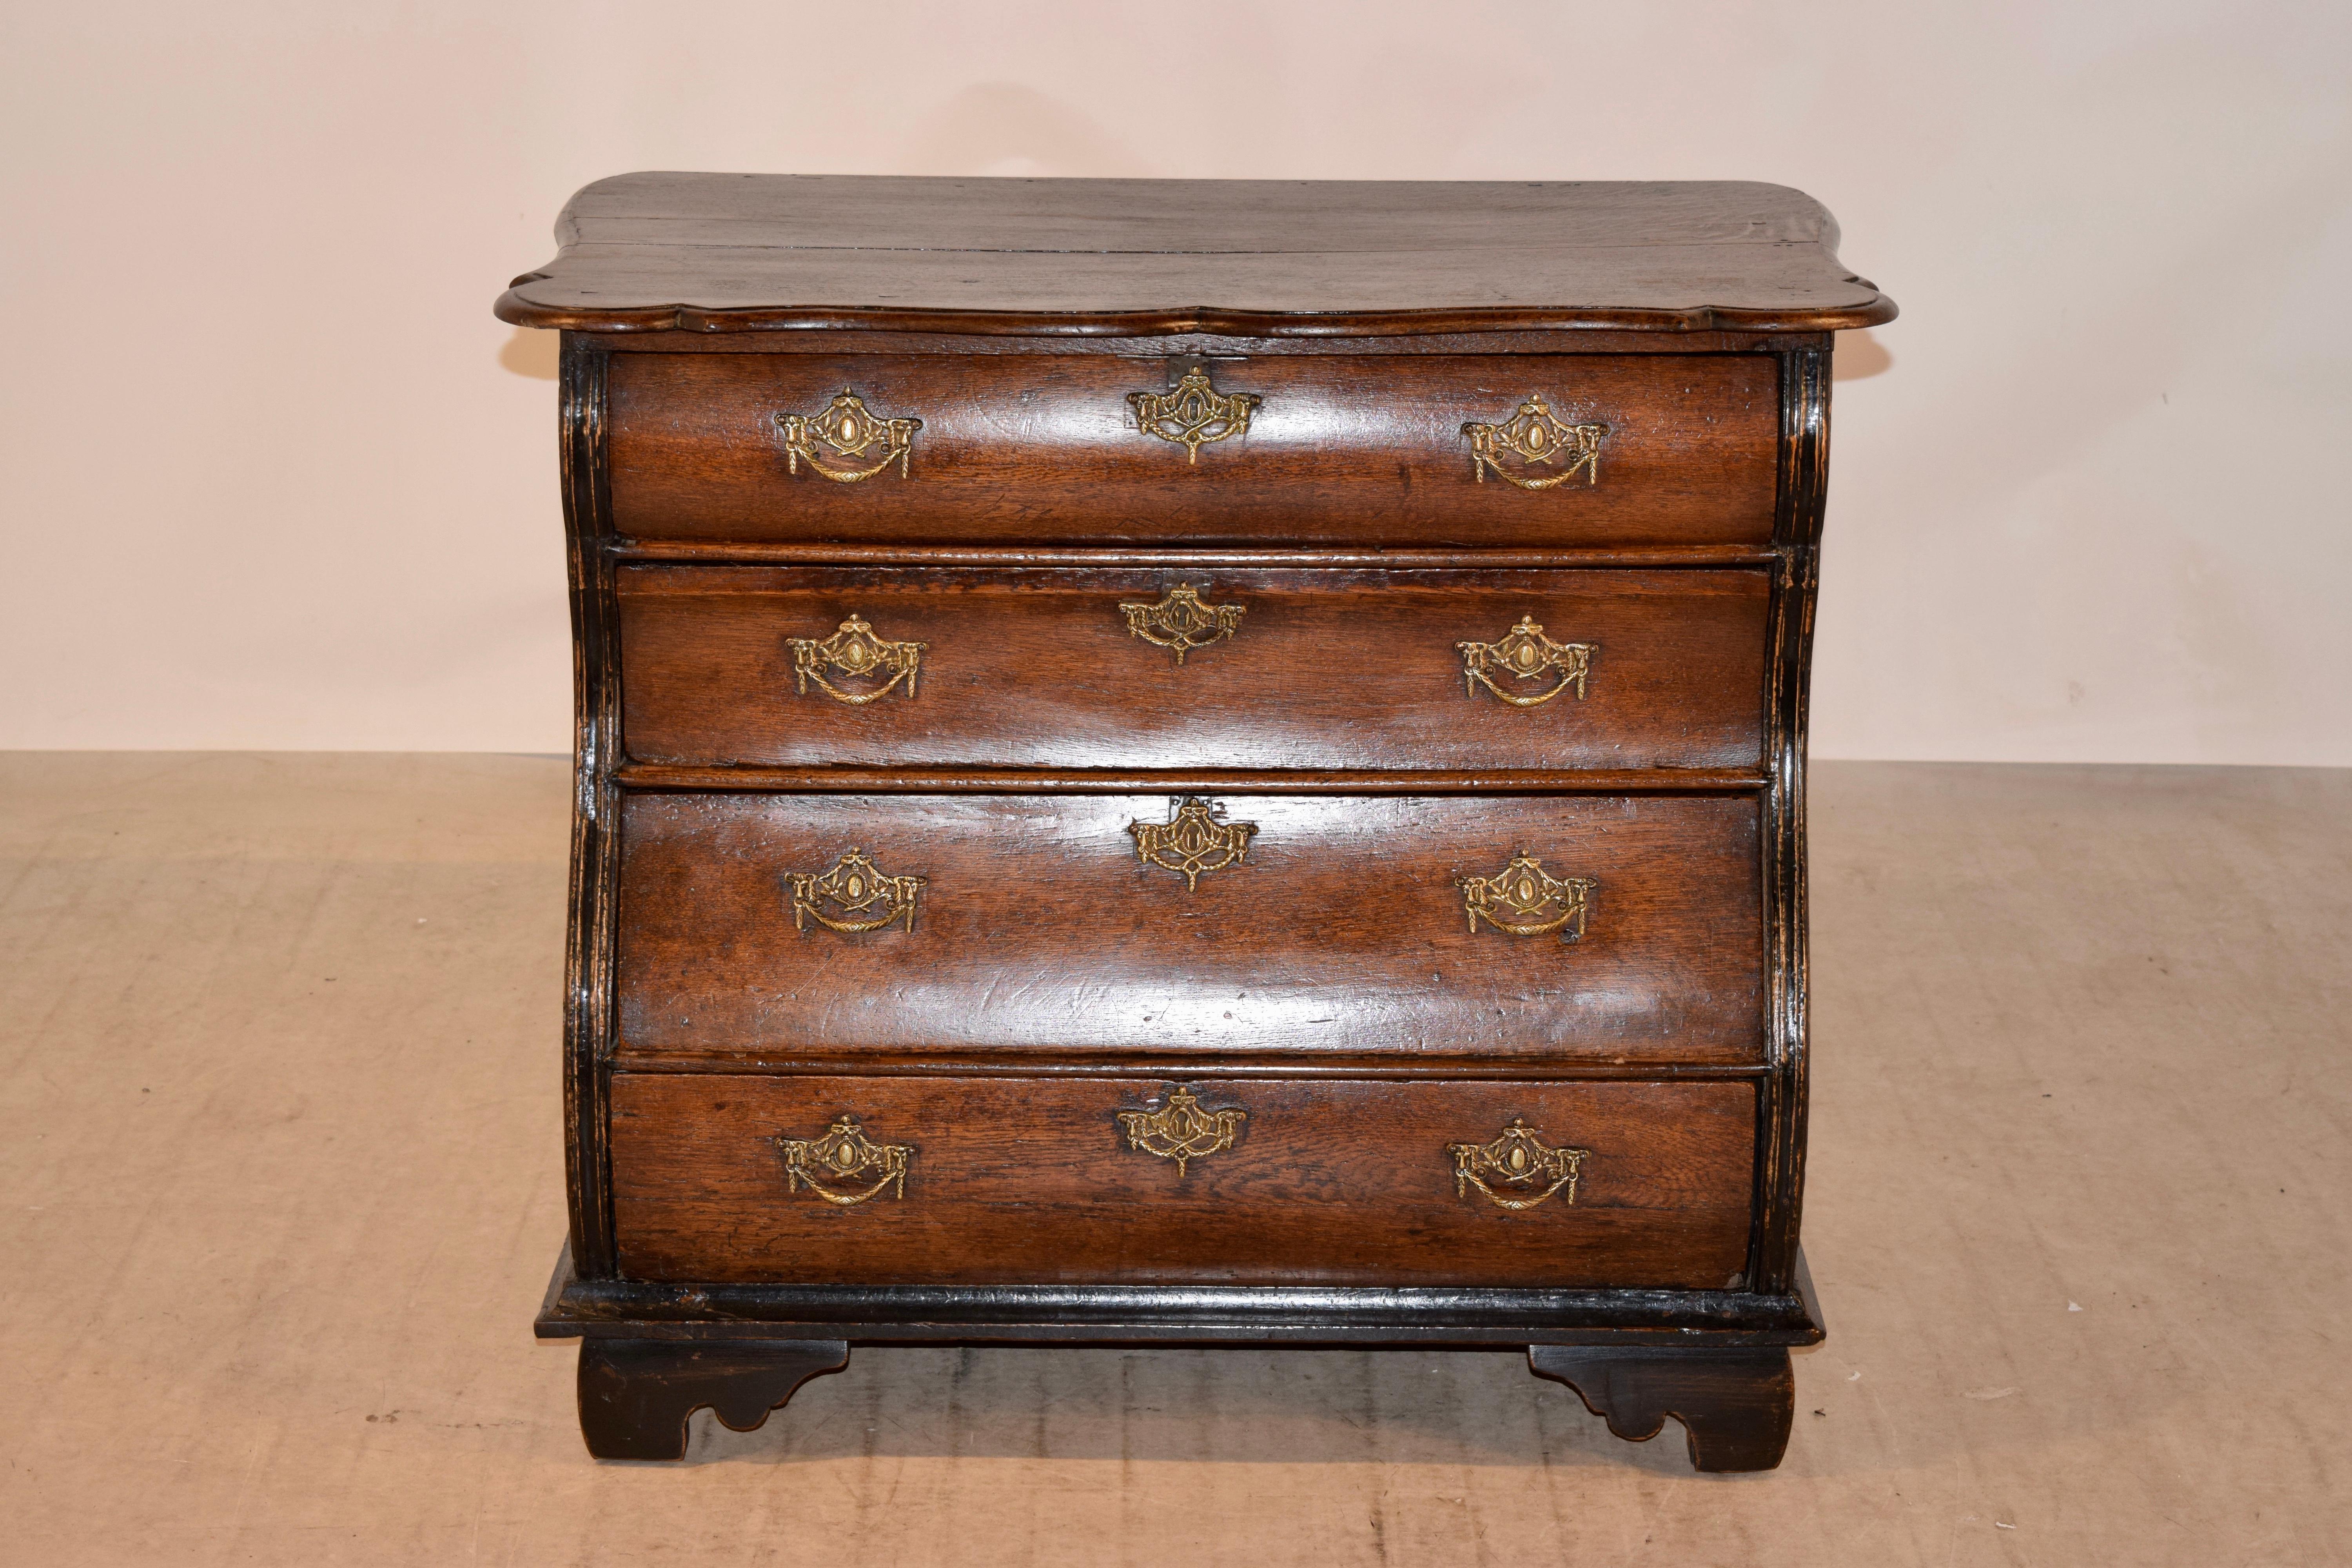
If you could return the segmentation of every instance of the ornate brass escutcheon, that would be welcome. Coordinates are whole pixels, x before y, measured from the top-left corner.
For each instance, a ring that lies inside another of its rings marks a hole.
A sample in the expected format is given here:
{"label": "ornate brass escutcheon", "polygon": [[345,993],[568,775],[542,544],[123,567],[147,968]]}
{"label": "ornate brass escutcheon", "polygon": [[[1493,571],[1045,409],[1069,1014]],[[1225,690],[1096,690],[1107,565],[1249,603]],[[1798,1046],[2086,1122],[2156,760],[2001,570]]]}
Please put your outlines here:
{"label": "ornate brass escutcheon", "polygon": [[[789,638],[798,693],[805,696],[812,679],[836,701],[861,706],[877,700],[902,683],[906,698],[914,698],[921,655],[927,643],[889,641],[877,637],[869,624],[853,613],[830,637],[823,639]],[[827,679],[826,670],[858,679],[887,677],[883,685],[863,691],[844,690]]]}
{"label": "ornate brass escutcheon", "polygon": [[1482,919],[1498,931],[1521,937],[1559,931],[1565,943],[1582,940],[1591,897],[1599,883],[1589,876],[1556,879],[1542,871],[1539,860],[1521,851],[1504,870],[1492,877],[1455,876],[1454,884],[1463,891],[1469,928],[1474,936]]}
{"label": "ornate brass escutcheon", "polygon": [[1117,1112],[1130,1148],[1176,1162],[1181,1176],[1186,1173],[1190,1159],[1205,1157],[1230,1149],[1247,1113],[1238,1108],[1204,1112],[1191,1090],[1181,1087],[1172,1089],[1161,1108]]}
{"label": "ornate brass escutcheon", "polygon": [[[1572,686],[1580,701],[1585,699],[1592,656],[1599,651],[1598,644],[1551,642],[1531,615],[1523,616],[1507,636],[1494,642],[1461,641],[1456,644],[1463,659],[1466,694],[1475,699],[1480,685],[1511,706],[1528,708],[1547,702]],[[1517,682],[1542,681],[1548,672],[1557,672],[1556,681],[1529,694],[1518,695],[1497,685],[1493,673],[1497,670]]]}
{"label": "ornate brass escutcheon", "polygon": [[827,929],[850,935],[873,932],[902,921],[908,932],[913,931],[918,896],[928,881],[922,877],[886,875],[857,847],[853,847],[824,874],[789,873],[795,930],[806,930],[805,921],[812,919]]}
{"label": "ornate brass escutcheon", "polygon": [[1197,890],[1198,876],[1245,860],[1250,842],[1258,830],[1255,823],[1223,821],[1223,807],[1197,797],[1182,797],[1174,805],[1170,820],[1163,824],[1132,821],[1129,826],[1140,861],[1184,875],[1190,890]]}
{"label": "ornate brass escutcheon", "polygon": [[[1581,472],[1588,486],[1597,484],[1600,450],[1610,426],[1598,423],[1568,424],[1555,416],[1539,395],[1531,395],[1510,419],[1500,423],[1465,422],[1461,429],[1471,444],[1475,479],[1482,483],[1489,469],[1507,482],[1524,489],[1541,490],[1559,486]],[[1538,468],[1557,470],[1540,474],[1531,471]]]}
{"label": "ornate brass escutcheon", "polygon": [[1130,634],[1155,646],[1171,649],[1176,665],[1182,666],[1187,653],[1234,636],[1245,607],[1233,605],[1220,605],[1204,603],[1192,584],[1180,584],[1156,604],[1120,603]]}
{"label": "ornate brass escutcheon", "polygon": [[[857,1206],[892,1187],[894,1197],[903,1199],[909,1163],[916,1151],[910,1146],[876,1143],[867,1139],[854,1116],[842,1115],[824,1137],[813,1140],[789,1139],[780,1135],[772,1140],[782,1152],[789,1194],[805,1187],[825,1202],[841,1206]],[[859,1183],[878,1170],[879,1177],[861,1191],[848,1191],[829,1184]]]}
{"label": "ornate brass escutcheon", "polygon": [[1127,395],[1141,433],[1186,447],[1189,466],[1196,464],[1199,447],[1247,434],[1252,412],[1263,400],[1254,394],[1216,394],[1206,364],[1195,363],[1187,368],[1176,384],[1163,394],[1132,393]]}
{"label": "ornate brass escutcheon", "polygon": [[1500,1206],[1518,1211],[1533,1207],[1564,1190],[1567,1204],[1573,1205],[1582,1161],[1591,1155],[1590,1150],[1549,1147],[1517,1118],[1496,1141],[1486,1144],[1456,1143],[1447,1145],[1455,1164],[1457,1198],[1466,1197],[1469,1187],[1475,1186]]}
{"label": "ornate brass escutcheon", "polygon": [[778,414],[773,416],[781,430],[788,458],[788,471],[795,477],[803,461],[821,476],[838,482],[853,483],[874,478],[896,462],[902,479],[906,479],[912,439],[923,426],[920,419],[909,417],[881,418],[872,415],[861,399],[845,388],[824,411],[813,416]]}

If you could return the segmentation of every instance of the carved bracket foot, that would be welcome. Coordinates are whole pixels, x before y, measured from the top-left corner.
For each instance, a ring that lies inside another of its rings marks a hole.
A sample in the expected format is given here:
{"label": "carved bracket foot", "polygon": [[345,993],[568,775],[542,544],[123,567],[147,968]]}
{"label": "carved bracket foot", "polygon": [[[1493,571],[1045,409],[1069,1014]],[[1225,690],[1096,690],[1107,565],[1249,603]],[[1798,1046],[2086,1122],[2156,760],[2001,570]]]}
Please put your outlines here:
{"label": "carved bracket foot", "polygon": [[688,1416],[707,1405],[732,1430],[754,1431],[808,1379],[845,1367],[850,1348],[843,1342],[751,1341],[675,1341],[591,1337],[582,1340],[577,1378],[579,1413],[583,1434],[592,1456],[607,1459],[681,1460],[686,1455]]}
{"label": "carved bracket foot", "polygon": [[1782,1460],[1793,1417],[1794,1384],[1789,1352],[1785,1348],[1710,1350],[1648,1347],[1615,1349],[1539,1345],[1529,1347],[1530,1369],[1536,1375],[1569,1384],[1619,1438],[1639,1442],[1656,1436],[1670,1415],[1685,1428],[1692,1464],[1699,1471],[1733,1472],[1771,1469]]}

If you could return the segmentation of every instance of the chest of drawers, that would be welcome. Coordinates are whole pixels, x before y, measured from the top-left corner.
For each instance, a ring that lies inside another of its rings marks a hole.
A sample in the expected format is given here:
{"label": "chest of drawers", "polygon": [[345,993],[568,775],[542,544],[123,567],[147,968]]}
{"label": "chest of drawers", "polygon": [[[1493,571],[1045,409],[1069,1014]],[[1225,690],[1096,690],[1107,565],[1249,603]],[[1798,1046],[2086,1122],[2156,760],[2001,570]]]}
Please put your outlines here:
{"label": "chest of drawers", "polygon": [[746,1429],[862,1342],[1519,1346],[1629,1438],[1677,1417],[1703,1469],[1777,1464],[1792,1414],[1789,1349],[1822,1336],[1797,1242],[1805,1138],[1803,709],[1826,457],[1831,332],[1890,320],[1894,305],[1838,263],[1829,216],[1799,193],[1763,184],[1412,184],[962,180],[635,174],[590,185],[565,209],[559,258],[499,300],[502,320],[562,331],[562,445],[577,656],[578,781],[565,1059],[571,1230],[538,1330],[581,1340],[581,1422],[597,1456],[677,1458],[696,1407]]}

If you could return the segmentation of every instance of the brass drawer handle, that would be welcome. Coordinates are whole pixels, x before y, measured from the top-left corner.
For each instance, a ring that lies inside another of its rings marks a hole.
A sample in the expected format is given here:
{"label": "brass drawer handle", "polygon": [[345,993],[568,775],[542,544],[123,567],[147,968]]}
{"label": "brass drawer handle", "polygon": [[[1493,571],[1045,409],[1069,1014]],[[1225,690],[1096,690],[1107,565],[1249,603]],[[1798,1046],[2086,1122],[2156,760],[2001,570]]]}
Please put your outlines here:
{"label": "brass drawer handle", "polygon": [[[805,921],[813,919],[824,928],[848,935],[877,931],[900,921],[912,933],[919,894],[928,882],[923,877],[886,875],[859,847],[853,847],[824,874],[789,872],[795,930],[806,930]],[[878,908],[883,911],[877,918],[871,913]]]}
{"label": "brass drawer handle", "polygon": [[[772,1140],[782,1152],[789,1194],[805,1187],[823,1201],[840,1206],[856,1206],[891,1188],[894,1198],[903,1199],[908,1166],[916,1150],[911,1146],[876,1143],[867,1139],[854,1116],[845,1115],[835,1122],[825,1136],[813,1140],[789,1139],[780,1135]],[[826,1183],[858,1183],[877,1170],[880,1176],[862,1191],[842,1190]]]}
{"label": "brass drawer handle", "polygon": [[1553,878],[1542,870],[1539,859],[1520,851],[1502,871],[1491,877],[1455,876],[1454,884],[1462,890],[1470,931],[1475,936],[1481,919],[1497,931],[1517,936],[1531,936],[1559,931],[1564,943],[1582,940],[1592,894],[1597,890],[1598,879],[1590,877]]}
{"label": "brass drawer handle", "polygon": [[1188,653],[1234,636],[1246,607],[1234,605],[1213,605],[1203,602],[1192,584],[1180,584],[1156,604],[1121,602],[1119,605],[1131,635],[1153,645],[1172,650],[1175,663],[1181,667]]}
{"label": "brass drawer handle", "polygon": [[1247,1113],[1238,1108],[1204,1112],[1191,1090],[1179,1087],[1169,1094],[1167,1103],[1159,1110],[1126,1110],[1117,1112],[1130,1148],[1177,1163],[1180,1177],[1186,1173],[1190,1159],[1202,1158],[1230,1149]]}
{"label": "brass drawer handle", "polygon": [[[789,638],[798,693],[805,697],[812,679],[830,697],[845,704],[863,706],[878,700],[903,682],[906,698],[914,698],[921,655],[927,643],[889,641],[877,637],[870,625],[854,614],[825,639]],[[884,685],[863,692],[844,690],[826,679],[826,670],[861,679],[888,675]]]}
{"label": "brass drawer handle", "polygon": [[1258,395],[1242,393],[1220,395],[1214,391],[1206,364],[1193,364],[1166,393],[1129,393],[1139,432],[1186,447],[1189,466],[1196,464],[1199,447],[1247,434],[1252,411],[1263,402]]}
{"label": "brass drawer handle", "polygon": [[[1475,479],[1482,484],[1489,469],[1507,482],[1523,489],[1542,490],[1562,485],[1581,472],[1588,486],[1597,485],[1600,451],[1610,427],[1601,423],[1569,424],[1555,416],[1539,395],[1531,395],[1512,417],[1501,423],[1465,422],[1461,431],[1470,441]],[[1538,476],[1529,470],[1557,467],[1558,471]]]}
{"label": "brass drawer handle", "polygon": [[1591,1150],[1549,1147],[1517,1118],[1496,1141],[1485,1144],[1454,1143],[1447,1146],[1454,1161],[1458,1200],[1474,1185],[1502,1208],[1518,1210],[1532,1208],[1564,1190],[1566,1204],[1574,1205],[1582,1160],[1590,1156]]}
{"label": "brass drawer handle", "polygon": [[[845,388],[824,411],[813,416],[777,414],[773,417],[781,428],[788,459],[788,471],[795,477],[803,460],[820,476],[845,484],[872,479],[896,462],[902,479],[906,479],[912,440],[923,421],[910,417],[878,418],[871,413],[860,398]],[[867,459],[878,446],[880,455],[868,463]]]}
{"label": "brass drawer handle", "polygon": [[1127,830],[1134,838],[1139,861],[1184,875],[1190,890],[1197,890],[1198,877],[1245,860],[1251,840],[1259,829],[1255,823],[1223,821],[1223,806],[1198,797],[1183,797],[1174,804],[1168,823],[1130,822]]}
{"label": "brass drawer handle", "polygon": [[[1456,644],[1463,659],[1466,694],[1475,700],[1479,685],[1513,707],[1529,708],[1548,702],[1573,685],[1579,700],[1585,699],[1592,656],[1599,651],[1598,644],[1553,642],[1544,635],[1544,628],[1528,615],[1505,637],[1493,642],[1462,641]],[[1549,671],[1557,673],[1556,682],[1530,695],[1516,695],[1496,684],[1492,671],[1499,670],[1517,681],[1541,681]]]}

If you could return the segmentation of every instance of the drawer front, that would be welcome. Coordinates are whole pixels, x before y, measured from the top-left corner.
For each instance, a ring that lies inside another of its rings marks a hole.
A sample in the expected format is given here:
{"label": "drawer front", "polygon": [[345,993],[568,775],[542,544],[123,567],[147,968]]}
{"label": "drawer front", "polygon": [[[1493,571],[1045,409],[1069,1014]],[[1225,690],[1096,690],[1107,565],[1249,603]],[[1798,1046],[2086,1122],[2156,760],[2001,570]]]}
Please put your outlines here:
{"label": "drawer front", "polygon": [[1274,1058],[1725,1064],[1760,1060],[1763,1005],[1757,802],[1752,796],[1410,798],[1218,795],[1192,803],[1162,795],[774,795],[635,794],[625,806],[619,918],[620,1025],[624,1053],[801,1061],[884,1052],[1032,1058],[1113,1051],[1139,1061],[1182,1060],[1202,1052]]}
{"label": "drawer front", "polygon": [[1230,1284],[1726,1288],[1746,1265],[1755,1126],[1755,1090],[1748,1082],[1586,1083],[953,1079],[620,1073],[613,1082],[611,1156],[619,1258],[624,1274],[642,1279],[863,1284]]}
{"label": "drawer front", "polygon": [[[1170,361],[1089,355],[900,356],[628,352],[610,356],[607,450],[612,515],[620,532],[640,538],[718,541],[1427,545],[1764,543],[1772,532],[1779,421],[1777,362],[1769,355],[1279,356],[1209,363],[1206,397],[1166,416],[1133,401],[1170,395]],[[1211,402],[1238,395],[1257,399],[1246,408]]]}
{"label": "drawer front", "polygon": [[1447,573],[856,570],[640,566],[620,572],[626,748],[635,759],[676,763],[914,764],[1156,768],[1753,768],[1760,767],[1768,577],[1761,570]]}

